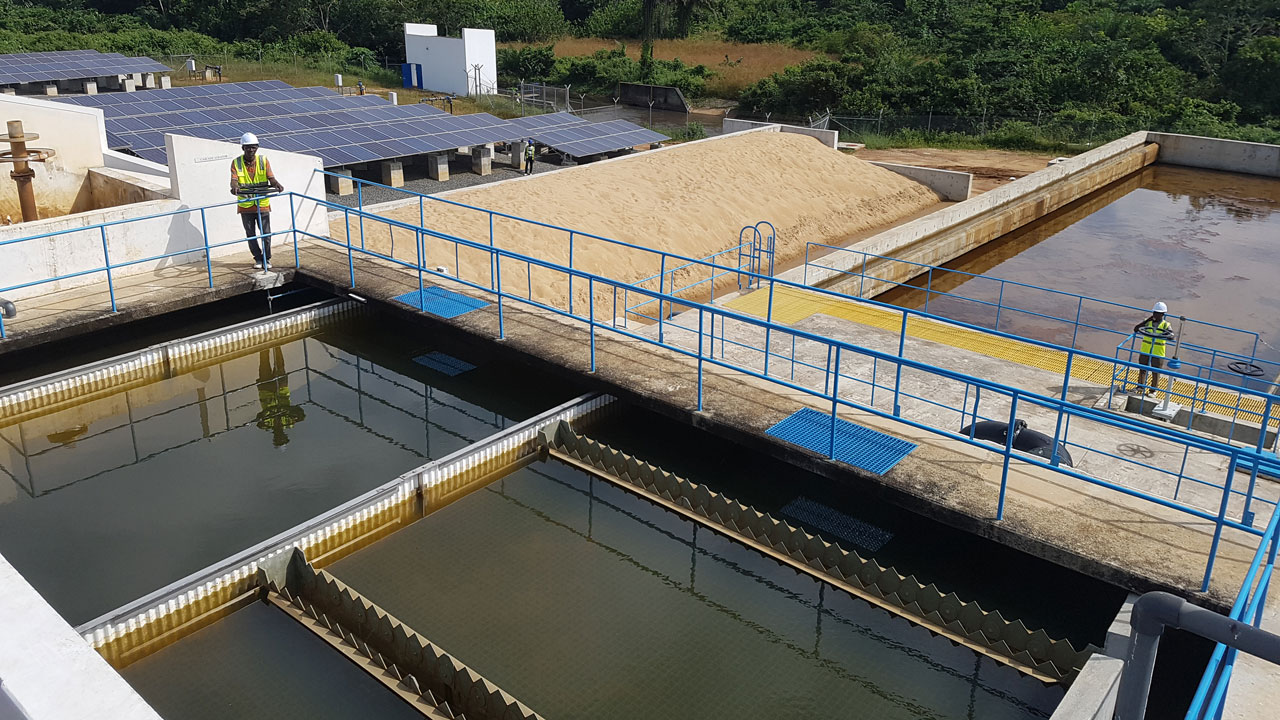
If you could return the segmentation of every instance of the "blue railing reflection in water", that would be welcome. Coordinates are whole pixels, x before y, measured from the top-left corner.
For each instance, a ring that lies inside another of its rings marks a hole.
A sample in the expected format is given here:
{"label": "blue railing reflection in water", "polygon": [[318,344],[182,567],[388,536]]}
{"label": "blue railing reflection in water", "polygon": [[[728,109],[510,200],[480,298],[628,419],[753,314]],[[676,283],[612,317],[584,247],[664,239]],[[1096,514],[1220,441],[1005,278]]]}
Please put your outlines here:
{"label": "blue railing reflection in water", "polygon": [[[1257,447],[1244,448],[1067,401],[1066,392],[1073,362],[1082,357],[1137,371],[1137,364],[962,324],[956,325],[1064,352],[1067,365],[1061,395],[1049,396],[907,358],[905,341],[909,318],[931,319],[925,312],[870,302],[901,316],[896,353],[879,351],[771,321],[771,305],[763,318],[700,302],[682,293],[689,288],[655,290],[498,247],[493,232],[494,217],[562,231],[571,245],[587,239],[653,255],[664,272],[668,263],[689,272],[705,271],[710,281],[726,273],[743,274],[742,268],[680,256],[429,196],[418,196],[420,213],[428,200],[488,214],[489,243],[466,239],[318,199],[287,192],[291,204],[305,200],[343,213],[347,237],[334,239],[297,228],[273,234],[292,233],[298,264],[304,260],[303,252],[345,251],[350,286],[357,287],[356,258],[403,269],[417,276],[420,290],[428,277],[443,283],[457,283],[496,301],[499,338],[506,336],[506,306],[510,304],[560,317],[585,326],[588,368],[597,370],[597,336],[600,331],[696,360],[696,408],[703,409],[707,367],[758,378],[830,406],[833,418],[843,409],[895,420],[914,429],[997,453],[1003,459],[998,493],[993,499],[994,518],[1004,518],[1011,462],[1033,466],[1213,523],[1214,531],[1201,586],[1209,589],[1222,533],[1228,528],[1256,536],[1263,534],[1231,507],[1234,500],[1274,508],[1276,500],[1255,495],[1259,473],[1280,474],[1280,464],[1259,453]],[[951,429],[987,417],[1010,422],[1026,411],[1039,412],[1055,424],[1055,448],[1059,442],[1176,479],[1177,488],[1185,481],[1217,493],[1216,508],[1205,508],[1174,496],[1168,497],[1062,466],[1055,458],[1040,458],[981,441]],[[1072,423],[1103,428],[1116,436],[1182,449],[1183,465],[1177,472],[1071,440]],[[522,294],[501,276],[513,268],[539,272],[572,286],[586,287],[586,308],[539,297],[529,279]],[[364,237],[352,238],[352,214],[359,220],[356,233],[362,237],[366,221],[393,228],[414,238],[414,259],[408,260],[373,249]],[[427,261],[428,241],[451,244],[455,259],[461,251],[488,255],[488,277],[467,275],[455,260],[456,273],[438,272]],[[634,328],[619,322],[617,295],[623,294],[623,308],[641,302],[671,307],[676,313],[658,312],[656,340],[648,325]],[[1278,396],[1170,371],[1171,377],[1264,403],[1264,425],[1271,419]],[[957,406],[912,392],[903,372],[963,390],[963,399]],[[751,273],[772,297],[775,286],[795,288],[819,297],[848,299],[839,294]],[[916,416],[904,411],[904,401],[943,410],[961,424],[945,423],[938,413]],[[1235,474],[1242,457],[1250,469],[1247,491],[1236,487]],[[747,331],[769,336],[764,346],[738,339]],[[1210,458],[1207,470],[1188,469],[1187,457]],[[876,392],[892,395],[892,406],[884,410],[876,400]],[[129,264],[200,252],[201,248],[139,260]],[[767,367],[769,359],[789,364],[788,370],[773,372]],[[68,275],[26,283],[20,288],[75,276]],[[596,308],[611,304],[613,311],[602,320]],[[211,249],[243,241],[210,244],[206,233],[204,247]],[[853,400],[859,388],[869,393],[867,400]],[[76,273],[101,272],[116,266],[107,259],[102,269]],[[211,262],[206,254],[210,285],[213,281]],[[177,212],[205,213],[205,208]],[[9,243],[66,233],[52,233]]]}

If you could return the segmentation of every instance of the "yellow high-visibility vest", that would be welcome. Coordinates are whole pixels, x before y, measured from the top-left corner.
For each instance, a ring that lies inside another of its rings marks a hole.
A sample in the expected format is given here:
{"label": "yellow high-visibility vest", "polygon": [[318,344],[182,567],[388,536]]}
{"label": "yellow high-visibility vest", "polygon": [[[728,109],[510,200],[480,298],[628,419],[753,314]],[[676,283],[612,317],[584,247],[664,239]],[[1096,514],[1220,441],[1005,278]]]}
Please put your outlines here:
{"label": "yellow high-visibility vest", "polygon": [[[1165,357],[1166,338],[1152,338],[1142,334],[1141,353],[1144,354],[1159,357]],[[1166,333],[1171,332],[1171,324],[1167,321],[1161,320],[1158,325],[1150,320],[1147,320],[1141,327],[1145,329],[1153,329],[1154,331]]]}
{"label": "yellow high-visibility vest", "polygon": [[[237,176],[237,181],[242,188],[256,186],[265,186],[268,182],[268,177],[265,157],[260,154],[255,156],[255,164],[251,174],[245,165],[243,156],[237,157],[233,163]],[[238,204],[238,208],[249,209],[257,207],[264,211],[270,211],[270,198],[249,198],[240,200]]]}

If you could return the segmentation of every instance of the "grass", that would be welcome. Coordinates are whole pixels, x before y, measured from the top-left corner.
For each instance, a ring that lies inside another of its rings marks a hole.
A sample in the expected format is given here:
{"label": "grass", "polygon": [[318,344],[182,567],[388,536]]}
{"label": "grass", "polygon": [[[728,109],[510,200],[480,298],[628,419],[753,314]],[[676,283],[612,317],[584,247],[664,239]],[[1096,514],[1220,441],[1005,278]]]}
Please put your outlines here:
{"label": "grass", "polygon": [[[654,54],[657,59],[679,59],[687,63],[707,65],[717,74],[707,82],[707,95],[721,98],[736,98],[745,87],[788,66],[799,64],[817,55],[813,52],[776,44],[739,44],[713,38],[691,38],[671,40],[657,40],[654,44]],[[615,48],[624,42],[628,56],[639,59],[640,40],[619,41],[601,38],[566,37],[554,43],[557,56],[578,56],[591,54],[598,50]],[[521,43],[508,43],[500,46],[516,48],[529,45]]]}

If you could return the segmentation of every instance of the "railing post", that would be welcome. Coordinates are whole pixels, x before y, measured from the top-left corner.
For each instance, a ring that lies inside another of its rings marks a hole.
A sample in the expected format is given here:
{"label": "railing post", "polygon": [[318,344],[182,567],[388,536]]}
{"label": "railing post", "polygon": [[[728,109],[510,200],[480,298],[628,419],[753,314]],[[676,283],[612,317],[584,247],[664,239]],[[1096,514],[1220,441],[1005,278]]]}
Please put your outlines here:
{"label": "railing post", "polygon": [[769,362],[771,351],[771,337],[772,309],[774,296],[775,282],[773,278],[770,279],[767,301],[766,318],[766,329],[764,351],[764,374],[767,379],[769,373]]}
{"label": "railing post", "polygon": [[804,260],[803,283],[804,285],[808,285],[807,279],[807,275],[809,267],[809,250],[812,242],[806,242]]}
{"label": "railing post", "polygon": [[832,399],[831,426],[829,448],[829,458],[834,459],[837,412],[838,404],[838,382],[840,374],[840,356],[841,348],[836,345],[835,354],[834,374],[832,382],[832,391],[831,395]]}
{"label": "railing post", "polygon": [[112,272],[111,271],[112,267],[109,258],[108,243],[104,226],[100,226],[101,241],[104,255],[104,265],[108,281],[108,285],[111,307],[112,312],[117,312],[117,306],[114,291]]}
{"label": "railing post", "polygon": [[[1059,463],[1059,446],[1064,413],[1064,409],[1060,406],[1058,409],[1053,444],[1050,461],[1051,465],[1056,467]],[[1067,362],[1065,371],[1063,388],[1059,399],[1064,403],[1066,402],[1070,376],[1075,353],[1073,352],[1068,352]]]}
{"label": "railing post", "polygon": [[[824,368],[824,386],[823,393],[824,397],[830,391],[831,375],[832,346],[828,344],[828,351]],[[713,337],[714,335],[714,319],[713,321]]]}
{"label": "railing post", "polygon": [[866,275],[867,253],[863,252],[862,268],[860,274],[859,292],[858,296],[860,300],[864,298],[864,288]]}
{"label": "railing post", "polygon": [[664,328],[664,307],[663,296],[665,293],[665,277],[666,253],[662,253],[661,257],[660,274],[659,273],[660,285],[658,304],[658,338],[659,344],[663,344]]}
{"label": "railing post", "polygon": [[423,274],[425,262],[423,257],[424,253],[424,240],[421,228],[415,230],[416,242],[417,271],[419,283],[419,303],[423,304],[424,281]]}
{"label": "railing post", "polygon": [[360,246],[362,250],[365,249],[365,238],[363,222],[363,215],[362,190],[363,182],[358,180],[356,184],[359,216],[360,240]]}
{"label": "railing post", "polygon": [[931,292],[932,280],[934,267],[930,265],[926,287],[926,295],[923,313],[928,314],[928,309]]}
{"label": "railing post", "polygon": [[[349,217],[349,209],[344,207],[344,218],[346,229],[346,236],[348,252],[350,280],[350,288],[355,289],[353,251],[352,250]],[[422,305],[422,298],[419,296],[419,304]]]}
{"label": "railing post", "polygon": [[491,264],[494,274],[495,290],[497,294],[498,304],[499,339],[505,339],[505,332],[503,302],[503,293],[501,285],[500,270],[501,266],[500,259],[496,251],[491,251],[492,260]]}
{"label": "railing post", "polygon": [[[1231,488],[1238,462],[1238,452],[1232,451],[1223,490],[1219,512],[1215,522],[1215,529],[1200,592],[1207,592],[1210,586],[1212,571],[1226,516],[1231,493]],[[1253,469],[1257,470],[1256,462]]]}
{"label": "railing post", "polygon": [[982,387],[979,385],[975,387],[975,400],[973,408],[973,417],[970,426],[969,439],[973,440],[975,436],[976,424],[978,421],[978,413],[981,397],[981,393]]}
{"label": "railing post", "polygon": [[594,309],[594,278],[588,276],[589,288],[589,297],[588,299],[589,311],[588,315],[590,339],[590,372],[594,373],[596,370],[596,351],[595,332]]}
{"label": "railing post", "polygon": [[1077,337],[1080,325],[1080,320],[1082,313],[1082,308],[1084,297],[1079,295],[1077,313],[1075,323],[1073,330],[1072,343],[1071,348],[1076,350]]}
{"label": "railing post", "polygon": [[205,250],[208,284],[210,288],[213,288],[212,263],[209,246],[207,224],[205,208],[201,206],[200,211],[203,243]]}
{"label": "railing post", "polygon": [[996,517],[996,521],[1002,521],[1003,517],[1007,486],[1007,479],[1012,452],[1018,400],[1018,395],[1016,391],[1011,397],[1011,407],[1008,425],[1006,429],[1006,438],[1001,482]]}
{"label": "railing post", "polygon": [[[569,231],[569,264],[568,266],[570,271],[568,275],[568,311],[571,317],[573,315],[574,299],[573,294],[574,280],[574,276],[573,272],[574,268],[574,231]],[[492,213],[490,217],[492,224]]]}
{"label": "railing post", "polygon": [[[700,307],[698,308],[699,328],[697,375],[697,412],[703,411],[703,368],[704,364],[703,347],[704,321],[704,310]],[[713,315],[712,323],[714,328],[714,317]]]}
{"label": "railing post", "polygon": [[295,270],[299,269],[300,265],[300,255],[298,243],[298,234],[296,210],[294,203],[295,194],[291,192],[288,194],[290,205],[290,213],[291,219],[290,224],[292,231],[295,259]]}
{"label": "railing post", "polygon": [[[902,372],[902,364],[900,361],[897,365],[893,406],[893,415],[896,417],[900,415],[900,391]],[[903,310],[898,351],[898,357],[901,361],[904,357],[906,331],[907,333],[908,314],[906,310]]]}

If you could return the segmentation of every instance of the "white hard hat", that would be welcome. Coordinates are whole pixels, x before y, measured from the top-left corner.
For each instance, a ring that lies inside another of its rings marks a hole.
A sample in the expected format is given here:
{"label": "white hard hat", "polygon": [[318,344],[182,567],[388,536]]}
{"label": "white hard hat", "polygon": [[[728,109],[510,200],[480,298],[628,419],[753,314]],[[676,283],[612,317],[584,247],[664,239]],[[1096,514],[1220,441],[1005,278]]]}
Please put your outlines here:
{"label": "white hard hat", "polygon": [[1163,302],[1156,302],[1153,307],[1153,312],[1159,313],[1163,313],[1167,312],[1167,305]]}
{"label": "white hard hat", "polygon": [[240,143],[242,146],[249,145],[259,145],[259,141],[255,134],[247,132],[240,137]]}

